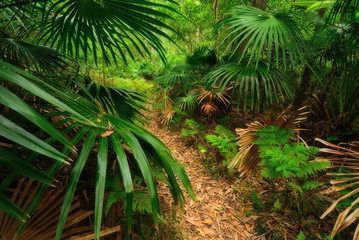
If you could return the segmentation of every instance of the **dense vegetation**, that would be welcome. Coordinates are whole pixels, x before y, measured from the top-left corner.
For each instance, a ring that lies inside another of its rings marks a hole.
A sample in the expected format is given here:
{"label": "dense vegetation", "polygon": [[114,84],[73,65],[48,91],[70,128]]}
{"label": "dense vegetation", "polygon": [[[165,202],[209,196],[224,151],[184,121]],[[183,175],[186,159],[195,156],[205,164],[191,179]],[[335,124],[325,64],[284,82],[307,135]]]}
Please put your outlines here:
{"label": "dense vegetation", "polygon": [[[183,166],[174,159],[169,149],[146,128],[149,107],[161,127],[179,134],[192,150],[200,152],[203,165],[217,179],[225,178],[234,182],[240,182],[251,176],[260,177],[270,190],[263,194],[254,190],[239,194],[256,207],[252,213],[260,215],[255,227],[259,235],[271,232],[270,239],[286,239],[287,229],[268,229],[261,220],[273,212],[281,214],[296,227],[289,235],[298,239],[358,239],[359,231],[353,224],[359,215],[357,174],[359,154],[357,138],[359,126],[359,64],[358,60],[359,20],[359,0],[301,1],[279,0],[180,0],[99,0],[31,1],[3,0],[0,7],[0,239],[62,239],[69,237],[89,239],[111,238],[118,231],[118,237],[129,238],[142,232],[141,215],[152,214],[150,225],[167,224],[160,211],[159,185],[167,184],[175,205],[183,206],[187,193],[194,201],[196,196]],[[320,220],[334,210],[340,214],[329,221]],[[322,221],[325,229],[333,228],[331,233],[315,227]]]}

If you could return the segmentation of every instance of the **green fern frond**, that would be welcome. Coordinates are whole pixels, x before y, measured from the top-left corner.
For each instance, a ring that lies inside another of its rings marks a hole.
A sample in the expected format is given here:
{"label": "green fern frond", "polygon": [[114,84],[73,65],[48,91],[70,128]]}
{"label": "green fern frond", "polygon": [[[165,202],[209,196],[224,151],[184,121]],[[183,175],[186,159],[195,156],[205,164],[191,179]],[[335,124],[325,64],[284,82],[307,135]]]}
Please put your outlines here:
{"label": "green fern frond", "polygon": [[270,126],[260,129],[255,133],[254,134],[260,138],[256,141],[253,143],[259,146],[266,146],[283,145],[287,143],[290,137],[294,135],[293,131],[289,131],[291,130],[285,128],[279,129],[279,127],[277,126]]}

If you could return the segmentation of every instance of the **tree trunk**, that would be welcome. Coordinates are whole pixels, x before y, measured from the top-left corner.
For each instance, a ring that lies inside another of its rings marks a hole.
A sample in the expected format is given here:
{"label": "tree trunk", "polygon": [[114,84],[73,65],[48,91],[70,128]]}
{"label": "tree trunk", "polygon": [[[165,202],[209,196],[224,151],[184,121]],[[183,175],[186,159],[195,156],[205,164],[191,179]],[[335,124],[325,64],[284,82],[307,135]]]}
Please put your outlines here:
{"label": "tree trunk", "polygon": [[[311,68],[308,66],[312,66],[314,65],[314,61],[315,59],[312,60],[309,60],[308,65],[307,63],[305,67],[302,74],[302,78],[301,83],[299,87],[300,89],[295,90],[294,100],[293,101],[293,105],[295,108],[299,108],[302,104],[305,98],[305,93],[309,88],[310,90],[311,81],[311,77],[313,74]],[[319,10],[319,14],[323,19],[327,9],[325,8],[324,8]],[[321,26],[320,27],[319,23],[315,28],[314,32],[320,31],[319,30]]]}
{"label": "tree trunk", "polygon": [[[218,22],[218,4],[219,0],[214,0],[213,2],[213,6],[215,18],[215,19],[214,25],[215,27]],[[218,64],[219,54],[219,41],[218,37],[219,39],[218,33],[216,33],[215,38],[215,51],[217,64]]]}
{"label": "tree trunk", "polygon": [[309,86],[311,82],[312,71],[308,65],[306,65],[303,71],[301,83],[298,90],[296,88],[293,102],[293,106],[297,109],[301,106],[305,98],[305,93],[309,87]]}
{"label": "tree trunk", "polygon": [[[251,0],[251,6],[262,10],[264,11],[266,9],[267,5],[267,0]],[[244,53],[245,46],[246,46],[250,37],[250,36],[248,37],[242,42],[240,47],[239,50],[240,53]]]}
{"label": "tree trunk", "polygon": [[266,9],[267,5],[267,0],[252,0],[251,2],[251,6],[252,6],[259,9],[264,10]]}

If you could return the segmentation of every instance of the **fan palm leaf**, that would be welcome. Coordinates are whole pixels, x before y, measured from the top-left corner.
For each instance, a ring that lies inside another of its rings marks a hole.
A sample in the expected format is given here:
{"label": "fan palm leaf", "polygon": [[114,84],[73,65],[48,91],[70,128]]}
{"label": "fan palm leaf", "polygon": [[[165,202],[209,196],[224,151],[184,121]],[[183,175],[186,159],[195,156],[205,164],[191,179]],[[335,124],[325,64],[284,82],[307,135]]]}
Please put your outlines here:
{"label": "fan palm leaf", "polygon": [[348,16],[348,15],[352,15],[355,14],[356,11],[359,6],[359,0],[334,0],[334,4],[330,11],[328,18],[328,21],[332,21],[334,20],[340,15],[342,19]]}
{"label": "fan palm leaf", "polygon": [[61,58],[64,56],[54,49],[47,47],[29,43],[27,42],[12,38],[12,37],[4,32],[2,34],[0,29],[0,60],[7,62],[20,67],[25,66],[29,68],[32,67],[49,71],[57,69],[63,69],[66,65],[65,61]]}
{"label": "fan palm leaf", "polygon": [[[278,102],[278,101],[281,96],[292,97],[291,85],[287,79],[274,68],[268,68],[268,65],[260,64],[257,66],[253,64],[248,65],[244,63],[230,63],[221,66],[209,73],[206,77],[207,85],[213,86],[218,85],[219,88],[223,88],[233,86],[232,91],[232,97],[236,90],[238,93],[238,102],[239,104],[243,98],[243,107],[245,110],[249,102],[252,109],[257,105],[266,100],[271,103],[274,101]],[[264,95],[264,99],[260,98]]]}
{"label": "fan palm leaf", "polygon": [[[292,64],[299,59],[302,52],[302,48],[301,45],[303,37],[297,24],[289,13],[281,12],[276,12],[272,13],[263,11],[257,8],[245,6],[236,6],[228,12],[229,17],[219,22],[217,29],[226,28],[229,32],[223,40],[229,42],[226,52],[233,46],[234,48],[233,54],[241,48],[243,48],[243,55],[241,59],[242,61],[247,51],[249,55],[248,65],[254,61],[257,68],[261,60],[265,59],[270,62],[275,62],[278,67],[281,60],[286,67],[290,61]],[[272,58],[274,54],[275,59]]]}
{"label": "fan palm leaf", "polygon": [[64,1],[51,1],[47,3],[48,8],[44,9],[46,15],[41,39],[46,39],[46,42],[50,41],[56,48],[73,56],[78,57],[81,49],[87,61],[87,53],[91,50],[94,54],[95,62],[97,62],[97,49],[101,51],[104,61],[109,65],[111,57],[116,64],[118,56],[125,62],[128,54],[133,59],[133,52],[130,47],[131,44],[139,54],[150,53],[146,43],[148,43],[160,56],[164,61],[164,49],[161,43],[160,36],[170,40],[169,36],[159,28],[173,31],[170,27],[156,18],[172,19],[169,15],[155,9],[166,8],[173,12],[175,10],[170,7],[163,4],[148,1],[110,0],[106,0],[101,2],[90,0],[68,0]]}

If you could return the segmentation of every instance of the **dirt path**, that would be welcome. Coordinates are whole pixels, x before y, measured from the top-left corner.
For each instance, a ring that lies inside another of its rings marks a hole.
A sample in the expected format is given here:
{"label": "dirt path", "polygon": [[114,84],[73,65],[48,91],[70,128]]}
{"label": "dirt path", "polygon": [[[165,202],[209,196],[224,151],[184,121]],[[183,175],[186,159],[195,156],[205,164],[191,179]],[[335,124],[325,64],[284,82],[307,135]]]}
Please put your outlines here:
{"label": "dirt path", "polygon": [[[242,198],[240,198],[240,187],[234,183],[230,183],[224,180],[217,180],[209,173],[205,169],[199,161],[200,156],[197,150],[187,147],[181,136],[161,128],[157,124],[152,118],[147,129],[163,141],[172,152],[175,158],[185,166],[185,169],[191,181],[194,190],[197,196],[197,202],[192,201],[186,193],[187,201],[184,208],[184,212],[177,214],[177,218],[180,222],[174,226],[177,234],[175,239],[189,239],[193,240],[210,239],[262,239],[255,231],[251,219],[244,216],[245,209]],[[165,186],[160,187],[159,194],[166,197],[167,201],[171,199]]]}

